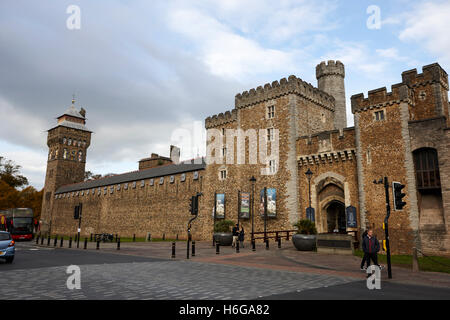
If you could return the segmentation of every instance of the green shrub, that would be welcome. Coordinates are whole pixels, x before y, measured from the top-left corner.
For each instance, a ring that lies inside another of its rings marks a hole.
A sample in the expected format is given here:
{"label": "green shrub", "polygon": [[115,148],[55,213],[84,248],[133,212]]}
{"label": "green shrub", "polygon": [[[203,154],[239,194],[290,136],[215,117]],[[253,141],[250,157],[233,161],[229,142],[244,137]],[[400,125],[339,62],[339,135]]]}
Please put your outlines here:
{"label": "green shrub", "polygon": [[229,220],[222,220],[217,222],[216,221],[214,228],[214,232],[227,233],[231,232],[231,227],[235,225],[235,224],[233,221]]}
{"label": "green shrub", "polygon": [[308,219],[303,219],[294,224],[294,226],[298,228],[297,234],[300,234],[313,235],[317,234],[317,230],[315,226],[315,223]]}

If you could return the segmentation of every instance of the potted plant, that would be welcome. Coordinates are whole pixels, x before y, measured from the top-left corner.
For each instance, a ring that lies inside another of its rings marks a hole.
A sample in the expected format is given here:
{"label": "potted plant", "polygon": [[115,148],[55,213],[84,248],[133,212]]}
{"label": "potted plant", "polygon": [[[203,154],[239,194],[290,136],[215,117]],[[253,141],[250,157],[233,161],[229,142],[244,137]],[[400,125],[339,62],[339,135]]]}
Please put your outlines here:
{"label": "potted plant", "polygon": [[229,246],[232,244],[233,236],[231,229],[235,224],[233,221],[229,220],[222,220],[217,222],[216,222],[214,226],[214,235],[213,235],[216,242],[217,242],[222,246]]}
{"label": "potted plant", "polygon": [[293,225],[298,228],[297,234],[292,235],[292,241],[297,250],[302,251],[313,251],[316,246],[316,238],[317,230],[314,222],[308,219],[302,219]]}

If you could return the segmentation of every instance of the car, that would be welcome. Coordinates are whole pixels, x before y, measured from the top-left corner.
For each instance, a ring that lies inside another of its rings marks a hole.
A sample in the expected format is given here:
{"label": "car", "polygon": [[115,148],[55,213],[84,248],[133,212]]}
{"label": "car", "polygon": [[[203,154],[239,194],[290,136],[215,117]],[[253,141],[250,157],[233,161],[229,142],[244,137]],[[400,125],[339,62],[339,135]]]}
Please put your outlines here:
{"label": "car", "polygon": [[7,264],[8,263],[12,263],[14,259],[15,255],[15,242],[12,238],[10,232],[0,231],[0,259],[5,259]]}

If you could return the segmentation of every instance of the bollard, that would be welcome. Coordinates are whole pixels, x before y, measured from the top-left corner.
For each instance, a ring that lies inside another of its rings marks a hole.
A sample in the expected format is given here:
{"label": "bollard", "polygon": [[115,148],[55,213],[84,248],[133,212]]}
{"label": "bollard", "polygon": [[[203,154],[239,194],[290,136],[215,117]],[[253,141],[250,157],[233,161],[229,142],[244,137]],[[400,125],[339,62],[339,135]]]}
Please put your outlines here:
{"label": "bollard", "polygon": [[117,241],[117,250],[120,250],[120,238],[118,238]]}
{"label": "bollard", "polygon": [[63,242],[64,238],[62,235],[60,242],[60,246],[62,249],[63,245]]}
{"label": "bollard", "polygon": [[289,241],[289,232],[287,232],[287,235],[286,240]]}
{"label": "bollard", "polygon": [[165,241],[165,233],[163,233],[163,235],[162,240]]}
{"label": "bollard", "polygon": [[36,238],[36,244],[40,243],[39,242],[40,235],[39,234]]}
{"label": "bollard", "polygon": [[93,238],[93,234],[91,232],[90,237],[90,242],[92,242]]}
{"label": "bollard", "polygon": [[117,244],[118,240],[118,234],[116,234],[115,237],[115,241]]}
{"label": "bollard", "polygon": [[41,245],[43,245],[44,237],[42,235],[41,240]]}
{"label": "bollard", "polygon": [[136,237],[134,233],[133,235],[133,242],[137,241],[136,240]]}
{"label": "bollard", "polygon": [[58,246],[57,245],[58,236],[56,235],[54,239],[54,247]]}
{"label": "bollard", "polygon": [[192,252],[191,256],[194,257],[195,257],[195,241],[192,241]]}
{"label": "bollard", "polygon": [[236,243],[236,253],[237,253],[241,252],[239,250],[239,239]]}
{"label": "bollard", "polygon": [[100,241],[99,240],[97,241],[96,250],[99,250],[100,246]]}
{"label": "bollard", "polygon": [[269,250],[269,239],[264,240],[266,241],[266,250]]}
{"label": "bollard", "polygon": [[47,244],[47,246],[50,246],[50,238],[51,240],[50,235],[48,235]]}
{"label": "bollard", "polygon": [[281,248],[281,238],[278,238],[278,248]]}
{"label": "bollard", "polygon": [[69,248],[73,247],[72,246],[72,237],[70,237],[69,240]]}
{"label": "bollard", "polygon": [[216,254],[220,254],[220,243],[218,242],[216,242]]}
{"label": "bollard", "polygon": [[85,238],[84,245],[84,249],[87,249],[87,242],[88,242],[87,238]]}
{"label": "bollard", "polygon": [[252,251],[256,251],[256,248],[255,239],[252,239]]}
{"label": "bollard", "polygon": [[176,243],[174,242],[172,242],[172,258],[175,258],[176,256]]}

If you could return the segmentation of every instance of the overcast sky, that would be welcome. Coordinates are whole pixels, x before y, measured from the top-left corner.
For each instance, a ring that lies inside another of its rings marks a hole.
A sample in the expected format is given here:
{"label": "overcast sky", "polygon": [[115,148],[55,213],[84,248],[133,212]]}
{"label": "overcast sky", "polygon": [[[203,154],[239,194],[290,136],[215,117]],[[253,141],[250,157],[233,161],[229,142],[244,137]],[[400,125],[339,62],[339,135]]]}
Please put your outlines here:
{"label": "overcast sky", "polygon": [[[348,124],[353,125],[349,101],[351,95],[386,86],[401,82],[401,72],[435,62],[439,62],[444,69],[450,71],[450,1],[333,1],[273,0],[173,1],[100,1],[2,0],[0,6],[0,154],[22,166],[22,172],[38,190],[43,187],[47,158],[46,131],[55,125],[57,117],[70,106],[73,93],[76,97],[76,106],[87,109],[87,127],[94,132],[88,153],[86,169],[98,173],[119,173],[138,169],[137,161],[153,152],[169,156],[169,144],[181,145],[183,159],[205,153],[199,132],[205,117],[233,109],[234,96],[238,93],[293,74],[316,86],[315,66],[323,60],[341,60],[345,65]],[[72,4],[80,8],[80,29],[68,29],[67,21],[73,14],[67,10]],[[381,25],[374,30],[373,25],[371,5],[380,7]],[[180,134],[198,142],[188,150],[186,142],[178,139]]]}

